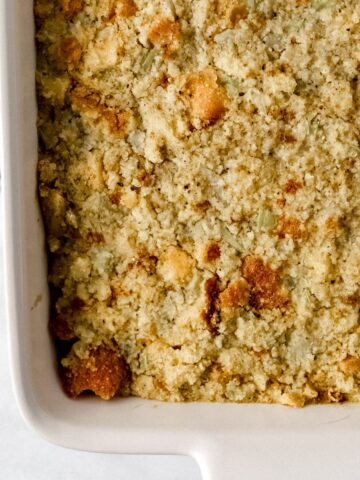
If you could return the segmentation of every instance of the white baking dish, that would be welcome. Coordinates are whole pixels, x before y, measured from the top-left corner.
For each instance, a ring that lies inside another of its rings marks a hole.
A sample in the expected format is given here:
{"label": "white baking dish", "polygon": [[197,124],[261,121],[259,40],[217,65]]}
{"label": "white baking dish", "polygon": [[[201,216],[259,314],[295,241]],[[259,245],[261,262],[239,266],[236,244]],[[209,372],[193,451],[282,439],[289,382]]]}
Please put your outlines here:
{"label": "white baking dish", "polygon": [[205,479],[285,479],[360,479],[360,406],[319,406],[296,410],[278,406],[207,404],[165,404],[133,398],[105,402],[95,399],[70,400],[62,393],[56,373],[55,356],[47,330],[48,302],[44,241],[36,194],[36,107],[34,87],[35,50],[31,0],[0,0],[1,100],[1,133],[4,210],[6,296],[13,381],[18,405],[26,421],[50,441],[67,447],[93,451],[128,453],[170,453],[189,454],[195,457],[199,463]]}

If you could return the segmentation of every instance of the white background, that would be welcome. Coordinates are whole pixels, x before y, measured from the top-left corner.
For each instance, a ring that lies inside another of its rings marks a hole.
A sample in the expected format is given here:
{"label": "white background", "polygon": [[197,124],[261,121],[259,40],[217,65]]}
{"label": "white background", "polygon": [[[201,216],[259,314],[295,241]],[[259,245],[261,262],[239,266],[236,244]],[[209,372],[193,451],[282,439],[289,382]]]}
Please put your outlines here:
{"label": "white background", "polygon": [[[48,443],[27,427],[18,413],[11,385],[9,368],[3,288],[4,282],[3,274],[2,241],[2,232],[0,227],[0,387],[0,478],[7,480],[174,480],[201,480],[201,474],[196,462],[189,457],[171,456],[154,456],[98,454],[74,451],[55,446]],[[2,216],[0,212],[0,226],[2,223]]]}

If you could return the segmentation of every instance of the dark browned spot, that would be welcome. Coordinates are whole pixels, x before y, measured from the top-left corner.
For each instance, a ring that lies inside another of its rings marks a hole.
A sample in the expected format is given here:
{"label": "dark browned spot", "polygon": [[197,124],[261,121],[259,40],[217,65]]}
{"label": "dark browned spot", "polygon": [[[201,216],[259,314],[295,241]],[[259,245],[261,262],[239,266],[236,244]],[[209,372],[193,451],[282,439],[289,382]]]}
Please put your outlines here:
{"label": "dark browned spot", "polygon": [[85,308],[86,306],[86,305],[85,301],[78,297],[74,297],[71,301],[70,304],[70,308],[74,311],[79,311]]}
{"label": "dark browned spot", "polygon": [[319,393],[319,399],[320,403],[341,403],[345,401],[346,399],[344,394],[334,389],[330,389],[326,390],[320,390]]}
{"label": "dark browned spot", "polygon": [[146,248],[140,248],[138,251],[136,260],[127,266],[129,269],[138,268],[143,268],[149,275],[155,274],[158,262],[158,257],[149,253]]}
{"label": "dark browned spot", "polygon": [[290,179],[284,186],[284,191],[288,194],[294,195],[301,187],[302,189],[302,183],[292,179]]}
{"label": "dark browned spot", "polygon": [[159,85],[163,87],[164,88],[166,88],[168,86],[169,82],[169,78],[164,72],[159,79]]}
{"label": "dark browned spot", "polygon": [[117,3],[119,3],[119,12],[120,16],[127,18],[135,15],[138,9],[136,3],[132,0],[121,0]]}
{"label": "dark browned spot", "polygon": [[51,316],[49,323],[50,333],[57,339],[65,341],[69,341],[75,338],[75,335],[72,328],[69,324],[66,315],[60,314]]}
{"label": "dark browned spot", "polygon": [[277,231],[279,238],[283,239],[288,235],[294,239],[298,239],[302,238],[304,233],[302,227],[300,220],[292,217],[283,217],[279,219]]}
{"label": "dark browned spot", "polygon": [[116,15],[116,9],[114,5],[112,5],[106,19],[108,22],[112,22],[115,19]]}
{"label": "dark browned spot", "polygon": [[82,0],[60,0],[60,6],[66,19],[71,20],[79,13],[83,10],[84,6],[84,1]]}
{"label": "dark browned spot", "polygon": [[154,179],[150,172],[149,174],[147,171],[143,170],[138,174],[137,179],[141,182],[143,186],[148,187],[153,185],[154,181]]}
{"label": "dark browned spot", "polygon": [[280,278],[278,273],[265,264],[261,258],[248,256],[244,260],[242,269],[244,277],[248,282],[250,286],[250,298],[249,302],[252,307],[256,309],[270,309],[283,307],[288,303],[288,299],[281,289]]}
{"label": "dark browned spot", "polygon": [[100,116],[102,117],[107,121],[109,128],[110,132],[117,135],[124,136],[129,122],[130,116],[129,112],[119,112],[112,109],[106,106],[101,109]]}
{"label": "dark browned spot", "polygon": [[221,251],[219,245],[214,242],[207,245],[204,250],[204,255],[203,257],[205,262],[213,262],[219,258],[221,254]]}
{"label": "dark browned spot", "polygon": [[238,24],[240,20],[246,19],[248,15],[248,10],[246,6],[247,5],[243,5],[239,4],[240,5],[230,7],[227,12],[226,16],[231,26],[234,27]]}
{"label": "dark browned spot", "polygon": [[279,207],[284,208],[286,204],[286,199],[284,198],[278,198],[276,202]]}
{"label": "dark browned spot", "polygon": [[345,296],[341,298],[341,300],[344,304],[349,305],[356,305],[359,301],[360,299],[358,294],[354,294],[346,296]]}
{"label": "dark browned spot", "polygon": [[296,138],[295,137],[291,132],[285,131],[281,131],[279,134],[279,141],[280,143],[291,144],[296,142]]}
{"label": "dark browned spot", "polygon": [[77,63],[81,59],[82,53],[82,48],[80,42],[74,37],[70,37],[63,39],[58,48],[58,52],[60,59],[61,59],[68,63]]}
{"label": "dark browned spot", "polygon": [[279,107],[273,105],[267,108],[267,113],[273,118],[277,120],[280,120],[286,123],[288,123],[295,118],[295,114],[291,111],[284,108],[277,108]]}
{"label": "dark browned spot", "polygon": [[194,205],[194,209],[200,212],[208,211],[207,210],[211,207],[211,203],[208,200],[204,200],[204,201],[197,203]]}
{"label": "dark browned spot", "polygon": [[207,280],[205,283],[205,289],[206,303],[205,308],[202,312],[202,317],[206,324],[209,330],[213,334],[218,334],[218,324],[220,320],[219,311],[218,301],[219,293],[219,279],[217,275],[215,275]]}
{"label": "dark browned spot", "polygon": [[105,241],[104,236],[102,233],[98,232],[88,232],[87,237],[88,241],[91,243],[97,244],[102,243]]}
{"label": "dark browned spot", "polygon": [[111,203],[115,205],[119,205],[120,204],[121,196],[122,196],[121,192],[117,190],[117,191],[110,193],[109,196]]}

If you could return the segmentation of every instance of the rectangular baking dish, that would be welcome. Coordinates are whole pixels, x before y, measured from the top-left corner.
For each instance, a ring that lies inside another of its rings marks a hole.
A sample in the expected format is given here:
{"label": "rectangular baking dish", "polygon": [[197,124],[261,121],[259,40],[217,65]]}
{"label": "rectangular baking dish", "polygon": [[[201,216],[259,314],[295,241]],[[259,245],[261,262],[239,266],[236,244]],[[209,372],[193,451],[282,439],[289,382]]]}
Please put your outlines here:
{"label": "rectangular baking dish", "polygon": [[318,406],[295,410],[279,406],[216,404],[167,404],[134,398],[113,400],[109,402],[88,398],[77,401],[68,399],[61,390],[57,376],[55,354],[48,333],[48,299],[46,275],[46,260],[43,229],[37,201],[36,173],[37,151],[36,126],[36,105],[34,81],[35,57],[32,0],[0,0],[0,142],[3,182],[3,189],[6,302],[13,384],[19,408],[26,422],[51,442],[70,448],[92,451],[122,453],[166,453],[189,454],[198,461],[205,480],[256,479],[296,480],[306,478],[326,479],[359,478],[360,464],[360,405]]}

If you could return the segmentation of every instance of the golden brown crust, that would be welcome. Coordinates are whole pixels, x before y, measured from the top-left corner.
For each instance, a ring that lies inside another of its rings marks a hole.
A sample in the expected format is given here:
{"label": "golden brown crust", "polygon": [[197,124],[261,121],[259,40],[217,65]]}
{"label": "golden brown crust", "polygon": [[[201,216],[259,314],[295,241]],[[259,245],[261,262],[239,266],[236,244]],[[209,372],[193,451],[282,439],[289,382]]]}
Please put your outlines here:
{"label": "golden brown crust", "polygon": [[69,37],[62,40],[58,48],[58,52],[59,58],[69,64],[74,64],[80,61],[82,54],[82,48],[80,43],[76,37]]}
{"label": "golden brown crust", "polygon": [[306,399],[304,395],[300,393],[291,392],[289,393],[285,393],[281,396],[280,401],[281,404],[288,406],[296,408],[303,407],[305,404]]}
{"label": "golden brown crust", "polygon": [[353,45],[360,45],[360,3],[356,0],[322,1],[317,0],[261,1],[233,0],[34,0],[36,22],[39,153],[39,188],[49,252],[49,281],[53,290],[50,326],[59,349],[58,355],[74,391],[89,384],[88,363],[99,347],[114,351],[106,356],[125,359],[132,376],[119,393],[167,401],[275,402],[296,407],[323,401],[360,401],[359,345],[360,209],[359,115],[360,89],[358,77],[360,57]]}
{"label": "golden brown crust", "polygon": [[221,308],[236,308],[243,307],[247,305],[249,301],[250,291],[249,286],[245,279],[240,278],[229,285],[219,296]]}
{"label": "golden brown crust", "polygon": [[60,0],[60,5],[62,10],[64,14],[67,19],[71,20],[79,13],[83,10],[84,6],[84,0]]}
{"label": "golden brown crust", "polygon": [[62,376],[64,388],[66,392],[69,396],[74,398],[79,396],[83,392],[89,390],[93,392],[104,400],[108,400],[114,396],[127,380],[128,376],[126,364],[125,360],[112,350],[104,346],[102,346],[89,352],[88,358],[82,359],[74,356],[71,364],[63,369]]}
{"label": "golden brown crust", "polygon": [[210,125],[216,122],[222,118],[226,111],[225,100],[225,92],[217,85],[216,76],[212,71],[208,70],[190,76],[187,82],[187,87],[189,91],[191,108],[193,116],[201,120],[204,125]]}
{"label": "golden brown crust", "polygon": [[284,189],[285,193],[293,195],[295,195],[297,191],[301,188],[302,188],[302,183],[297,181],[293,179],[291,179],[284,185]]}
{"label": "golden brown crust", "polygon": [[194,263],[193,259],[182,249],[174,246],[170,246],[164,254],[160,258],[160,272],[165,279],[171,282],[184,282],[191,274]]}
{"label": "golden brown crust", "polygon": [[165,18],[155,19],[151,25],[150,29],[148,33],[148,38],[152,43],[156,47],[160,48],[164,50],[166,56],[168,56],[172,53],[179,47],[181,36],[181,31],[179,23],[168,18],[163,17]]}
{"label": "golden brown crust", "polygon": [[254,308],[259,309],[263,308],[268,309],[279,308],[284,306],[288,303],[288,299],[284,294],[280,287],[280,278],[278,273],[265,264],[261,258],[247,256],[244,260],[242,271],[245,279],[246,279],[250,286],[250,303]]}
{"label": "golden brown crust", "polygon": [[345,395],[341,392],[333,389],[327,389],[329,390],[322,391],[320,392],[319,397],[319,401],[322,403],[343,403],[346,399]]}
{"label": "golden brown crust", "polygon": [[137,7],[136,3],[132,0],[120,0],[118,8],[119,8],[119,12],[120,16],[128,18],[135,15],[137,11]]}
{"label": "golden brown crust", "polygon": [[80,109],[88,109],[90,110],[95,109],[99,106],[101,101],[101,97],[99,93],[90,90],[83,85],[80,84],[71,90],[70,97],[71,101],[74,106]]}
{"label": "golden brown crust", "polygon": [[340,367],[341,371],[347,375],[352,375],[356,374],[360,372],[360,358],[352,356],[347,356],[344,360],[340,362]]}
{"label": "golden brown crust", "polygon": [[304,233],[300,220],[296,218],[288,217],[283,217],[279,219],[278,229],[277,230],[279,238],[284,238],[288,235],[292,237],[295,240],[301,239],[304,235]]}
{"label": "golden brown crust", "polygon": [[120,137],[124,137],[129,131],[132,118],[131,113],[126,111],[120,111],[107,105],[101,101],[101,96],[96,92],[90,90],[83,85],[78,85],[70,91],[70,96],[72,107],[75,111],[85,114],[88,121],[96,125],[103,122],[107,127],[110,134]]}
{"label": "golden brown crust", "polygon": [[229,6],[226,12],[226,17],[229,22],[231,27],[235,27],[240,21],[241,20],[246,19],[248,15],[248,9],[245,3],[237,3],[239,4],[231,5]]}

